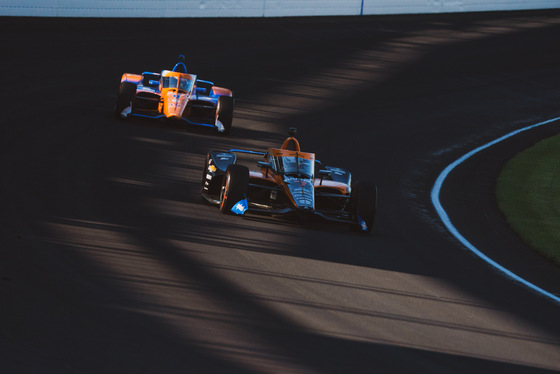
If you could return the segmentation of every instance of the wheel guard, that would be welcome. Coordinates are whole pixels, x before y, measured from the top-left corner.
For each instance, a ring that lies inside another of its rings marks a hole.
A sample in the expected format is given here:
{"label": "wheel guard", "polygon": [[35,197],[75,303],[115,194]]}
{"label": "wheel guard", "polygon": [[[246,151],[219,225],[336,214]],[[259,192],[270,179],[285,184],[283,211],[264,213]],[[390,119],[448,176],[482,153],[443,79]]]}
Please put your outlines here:
{"label": "wheel guard", "polygon": [[223,132],[225,131],[225,127],[219,119],[217,117],[215,124],[216,129],[217,127],[218,132],[222,133]]}
{"label": "wheel guard", "polygon": [[121,118],[127,118],[132,112],[132,105],[130,105],[123,110],[122,110],[120,114]]}
{"label": "wheel guard", "polygon": [[358,223],[361,227],[362,232],[363,231],[367,231],[368,229],[366,222],[359,216],[358,217]]}
{"label": "wheel guard", "polygon": [[244,200],[241,200],[234,205],[231,209],[231,210],[234,214],[243,215],[247,211],[248,207],[248,203],[246,198],[242,199]]}

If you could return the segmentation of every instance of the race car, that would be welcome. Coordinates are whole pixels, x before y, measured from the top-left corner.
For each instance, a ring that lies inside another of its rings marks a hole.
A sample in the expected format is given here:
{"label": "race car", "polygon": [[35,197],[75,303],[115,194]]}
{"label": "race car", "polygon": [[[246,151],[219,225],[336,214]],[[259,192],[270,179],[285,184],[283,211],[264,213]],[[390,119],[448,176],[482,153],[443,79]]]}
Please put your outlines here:
{"label": "race car", "polygon": [[[302,152],[296,136],[296,128],[290,128],[288,137],[279,148],[270,148],[265,152],[249,150],[231,149],[227,152],[211,151],[207,155],[202,174],[201,195],[204,201],[219,206],[220,212],[243,215],[248,212],[261,213],[272,215],[294,215],[302,217],[318,216],[331,221],[349,223],[351,227],[359,231],[370,232],[373,226],[377,205],[377,186],[368,182],[352,181],[350,171],[341,168],[326,166],[316,159],[314,153]],[[247,167],[238,163],[238,154],[264,156],[264,160],[257,161],[258,170],[251,170]]]}
{"label": "race car", "polygon": [[179,57],[179,61],[172,70],[163,70],[159,73],[149,72],[138,74],[124,73],[122,76],[115,108],[115,115],[117,119],[127,119],[133,116],[152,118],[163,118],[186,121],[191,124],[215,128],[219,134],[228,134],[232,126],[234,103],[232,91],[226,88],[214,86],[213,82],[197,79],[196,75],[187,73],[183,55]]}

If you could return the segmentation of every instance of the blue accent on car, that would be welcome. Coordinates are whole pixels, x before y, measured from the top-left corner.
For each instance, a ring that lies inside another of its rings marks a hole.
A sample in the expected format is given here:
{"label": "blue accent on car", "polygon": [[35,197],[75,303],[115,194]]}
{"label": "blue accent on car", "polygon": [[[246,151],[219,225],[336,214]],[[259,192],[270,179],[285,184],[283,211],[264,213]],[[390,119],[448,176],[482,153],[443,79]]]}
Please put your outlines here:
{"label": "blue accent on car", "polygon": [[172,71],[174,72],[183,73],[187,73],[187,69],[185,64],[184,63],[180,61],[174,67]]}
{"label": "blue accent on car", "polygon": [[236,214],[241,215],[242,215],[247,211],[248,207],[248,203],[246,198],[238,202],[232,207],[231,211]]}
{"label": "blue accent on car", "polygon": [[234,149],[230,149],[228,152],[242,153],[258,155],[265,155],[265,152],[261,152],[248,150]]}
{"label": "blue accent on car", "polygon": [[165,115],[157,115],[153,116],[141,114],[135,113],[131,113],[131,115],[139,117],[149,118],[156,119],[161,118],[165,118]]}
{"label": "blue accent on car", "polygon": [[195,122],[191,120],[185,119],[187,118],[182,117],[181,119],[189,123],[190,124],[201,126],[208,127],[216,127],[215,125],[211,124],[204,123],[200,122]]}
{"label": "blue accent on car", "polygon": [[368,229],[366,222],[360,217],[358,215],[358,223],[360,224],[362,231],[367,231]]}

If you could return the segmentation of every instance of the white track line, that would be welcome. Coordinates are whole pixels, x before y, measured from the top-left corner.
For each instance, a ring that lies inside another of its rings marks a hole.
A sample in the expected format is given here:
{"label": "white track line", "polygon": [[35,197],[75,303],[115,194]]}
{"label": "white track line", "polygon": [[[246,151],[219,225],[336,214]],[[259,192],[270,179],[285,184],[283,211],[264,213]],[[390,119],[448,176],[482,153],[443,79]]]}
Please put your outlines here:
{"label": "white track line", "polygon": [[450,232],[466,247],[477,256],[513,280],[519,282],[540,294],[560,304],[560,297],[553,294],[542,289],[520,277],[489,258],[473,245],[464,237],[463,237],[451,222],[447,213],[442,206],[439,197],[443,182],[454,168],[462,163],[477,153],[522,132],[560,120],[559,116],[509,133],[495,140],[477,148],[466,154],[445,168],[436,181],[432,190],[431,195],[432,202],[440,218]]}

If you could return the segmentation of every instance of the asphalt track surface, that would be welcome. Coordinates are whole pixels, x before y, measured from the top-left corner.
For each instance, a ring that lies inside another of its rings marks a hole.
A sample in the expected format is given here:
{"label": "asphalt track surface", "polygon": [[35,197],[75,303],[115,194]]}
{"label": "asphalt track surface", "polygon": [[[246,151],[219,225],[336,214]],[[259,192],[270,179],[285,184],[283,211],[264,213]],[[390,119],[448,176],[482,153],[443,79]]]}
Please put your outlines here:
{"label": "asphalt track surface", "polygon": [[[432,185],[445,167],[469,151],[514,130],[560,115],[560,12],[517,12],[480,14],[339,18],[135,20],[0,19],[2,54],[1,129],[0,373],[540,373],[560,371],[560,305],[501,275],[463,247],[442,225],[430,200]],[[300,144],[327,164],[351,169],[355,178],[374,180],[380,191],[379,209],[372,235],[359,235],[340,225],[221,215],[216,208],[203,204],[198,194],[202,165],[208,149],[247,148],[261,150],[280,143],[289,127],[298,127]],[[454,225],[475,246],[513,272],[553,294],[560,294],[560,270],[528,250],[509,230],[493,199],[494,180],[505,160],[541,139],[559,133],[560,125],[555,123],[516,136],[475,156],[452,172],[443,186],[441,200]],[[171,68],[180,52],[186,54],[188,70],[233,90],[237,100],[233,131],[229,137],[216,136],[212,131],[156,121],[117,122],[111,114],[121,73]]]}

